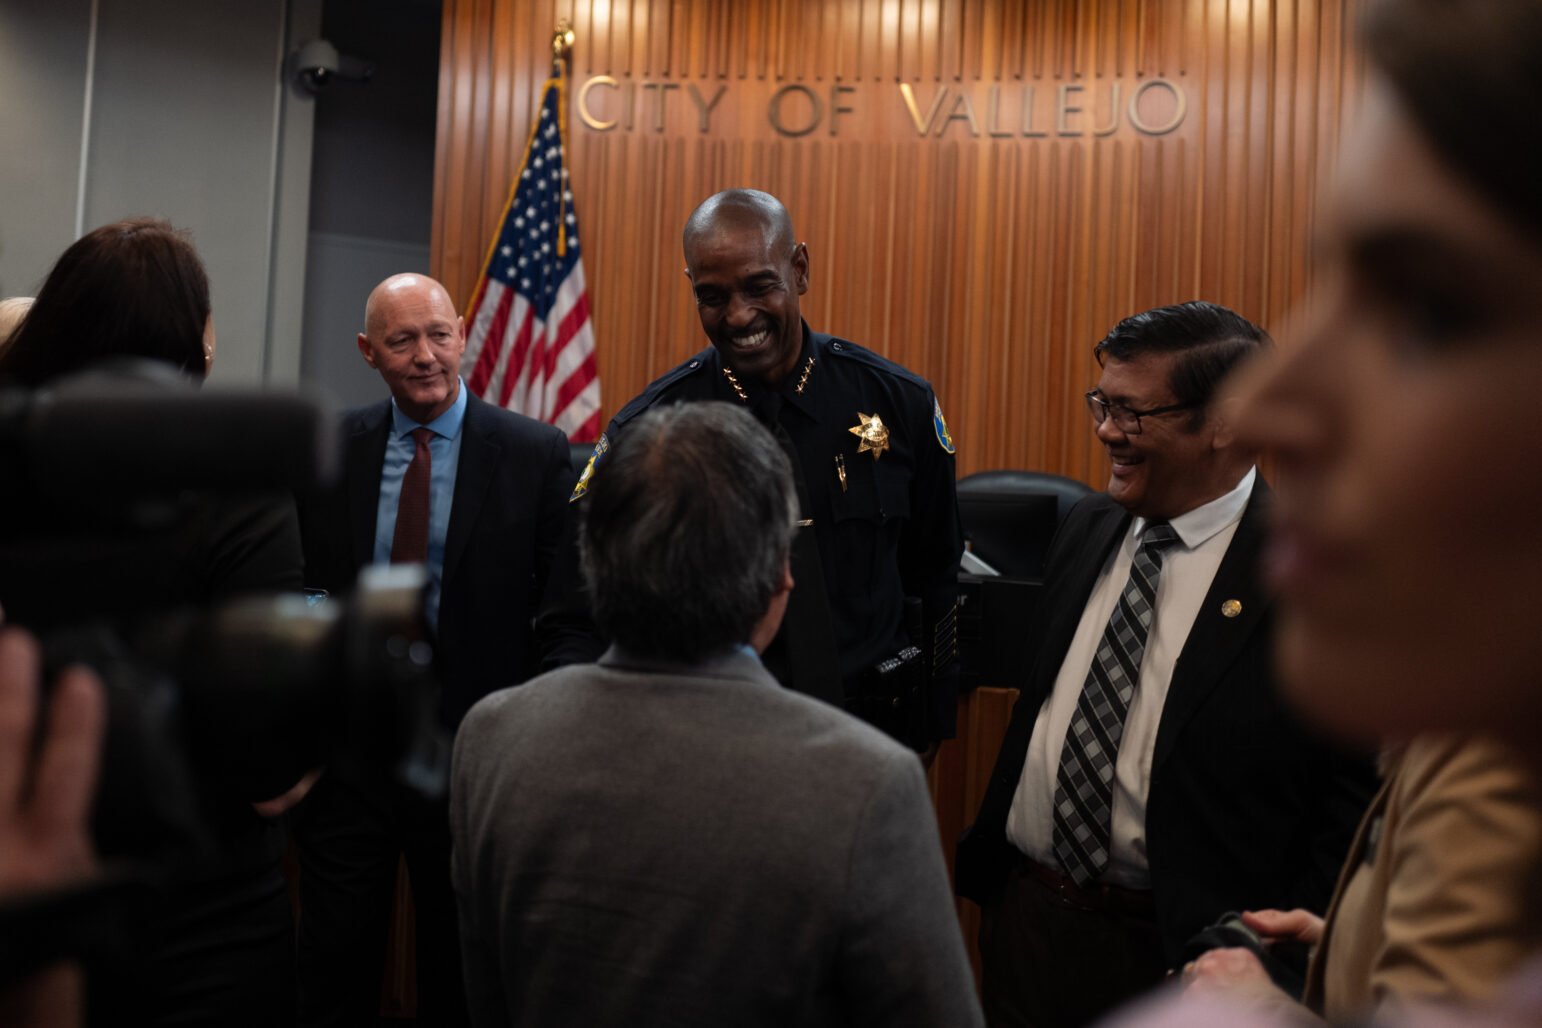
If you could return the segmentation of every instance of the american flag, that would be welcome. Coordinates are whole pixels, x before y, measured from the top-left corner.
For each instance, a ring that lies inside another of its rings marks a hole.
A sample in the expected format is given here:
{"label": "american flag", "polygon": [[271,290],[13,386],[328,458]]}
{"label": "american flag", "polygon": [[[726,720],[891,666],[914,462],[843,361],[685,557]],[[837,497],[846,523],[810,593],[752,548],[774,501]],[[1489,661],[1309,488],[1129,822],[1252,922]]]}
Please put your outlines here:
{"label": "american flag", "polygon": [[489,250],[467,317],[469,328],[463,367],[470,367],[469,388],[482,399],[556,426],[575,441],[592,441],[600,432],[600,391],[586,283],[581,262],[577,219],[565,161],[564,80],[556,76],[546,81],[538,115],[496,239]]}

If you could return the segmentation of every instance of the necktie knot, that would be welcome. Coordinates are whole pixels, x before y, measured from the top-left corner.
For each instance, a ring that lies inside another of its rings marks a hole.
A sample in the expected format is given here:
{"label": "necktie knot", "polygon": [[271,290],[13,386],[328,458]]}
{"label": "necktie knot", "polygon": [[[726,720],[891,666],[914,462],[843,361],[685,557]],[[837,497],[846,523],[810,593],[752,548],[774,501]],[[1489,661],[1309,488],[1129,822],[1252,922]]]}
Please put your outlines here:
{"label": "necktie knot", "polygon": [[434,437],[436,433],[431,429],[425,426],[421,426],[414,429],[410,433],[418,446],[426,446]]}
{"label": "necktie knot", "polygon": [[1180,538],[1169,522],[1163,521],[1155,521],[1147,524],[1142,534],[1140,545],[1141,549],[1161,551],[1178,542]]}

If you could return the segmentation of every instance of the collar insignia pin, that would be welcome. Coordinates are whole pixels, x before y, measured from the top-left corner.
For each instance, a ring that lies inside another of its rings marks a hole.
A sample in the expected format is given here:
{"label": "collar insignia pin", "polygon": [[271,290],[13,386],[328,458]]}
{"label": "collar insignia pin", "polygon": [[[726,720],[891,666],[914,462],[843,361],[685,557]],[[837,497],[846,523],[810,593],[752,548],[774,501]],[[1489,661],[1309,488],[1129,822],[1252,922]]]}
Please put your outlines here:
{"label": "collar insignia pin", "polygon": [[1242,611],[1242,604],[1240,600],[1234,599],[1228,599],[1223,602],[1221,606],[1221,611],[1224,617],[1229,618],[1234,618],[1240,615]]}
{"label": "collar insignia pin", "polygon": [[860,439],[857,453],[872,451],[875,462],[889,447],[889,431],[877,413],[869,415],[858,412],[859,424],[847,430]]}

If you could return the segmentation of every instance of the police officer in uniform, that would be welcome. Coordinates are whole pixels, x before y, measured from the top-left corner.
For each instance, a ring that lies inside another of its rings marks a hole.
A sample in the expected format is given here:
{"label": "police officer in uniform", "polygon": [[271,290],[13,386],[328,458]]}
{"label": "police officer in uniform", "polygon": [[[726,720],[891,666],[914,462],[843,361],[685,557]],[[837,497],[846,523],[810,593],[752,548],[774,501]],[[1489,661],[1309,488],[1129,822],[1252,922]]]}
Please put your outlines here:
{"label": "police officer in uniform", "polygon": [[[747,406],[773,433],[792,459],[803,515],[791,562],[795,583],[783,629],[762,659],[785,686],[837,703],[929,755],[937,741],[954,735],[957,686],[956,622],[957,572],[963,546],[956,501],[954,447],[935,396],[926,380],[852,342],[810,331],[799,315],[799,298],[808,288],[809,257],[805,244],[796,242],[790,217],[778,199],[755,190],[729,190],[710,197],[692,213],[683,234],[686,269],[710,347],[663,375],[617,414],[600,440],[574,492],[574,501],[602,485],[606,451],[632,418],[656,404],[712,400]],[[570,591],[542,613],[542,630],[549,642],[571,632],[580,603]],[[593,657],[557,642],[558,662]],[[733,468],[722,468],[723,488],[732,488]]]}

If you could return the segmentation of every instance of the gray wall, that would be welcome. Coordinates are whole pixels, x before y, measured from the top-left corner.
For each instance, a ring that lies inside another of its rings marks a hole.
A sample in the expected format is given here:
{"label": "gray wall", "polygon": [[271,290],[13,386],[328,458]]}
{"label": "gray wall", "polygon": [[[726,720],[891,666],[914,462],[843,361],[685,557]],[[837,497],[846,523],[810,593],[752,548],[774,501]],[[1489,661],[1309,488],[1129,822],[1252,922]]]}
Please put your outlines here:
{"label": "gray wall", "polygon": [[0,141],[0,265],[0,296],[30,294],[58,254],[76,237],[75,230],[91,0],[3,0],[0,4]]}
{"label": "gray wall", "polygon": [[318,99],[315,116],[302,376],[329,389],[345,405],[359,405],[381,399],[386,392],[378,376],[360,358],[355,343],[368,291],[386,276],[403,271],[427,272],[429,263],[441,7],[439,0],[326,0],[322,32],[341,52],[374,62],[375,74],[366,86],[340,82],[328,87]]}
{"label": "gray wall", "polygon": [[213,378],[228,382],[295,381],[299,374],[314,101],[285,84],[284,56],[301,42],[319,34],[322,0],[0,0],[0,255],[0,295],[31,292],[72,239],[100,224],[138,213],[163,216],[192,232],[210,273],[219,346]]}

